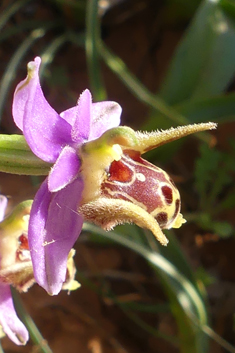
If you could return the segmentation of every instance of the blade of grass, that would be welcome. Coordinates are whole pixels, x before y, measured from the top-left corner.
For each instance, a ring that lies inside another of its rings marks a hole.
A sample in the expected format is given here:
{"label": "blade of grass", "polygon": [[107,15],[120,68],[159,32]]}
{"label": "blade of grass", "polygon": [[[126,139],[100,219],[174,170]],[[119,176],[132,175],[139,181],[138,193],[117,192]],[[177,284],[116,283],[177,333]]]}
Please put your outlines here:
{"label": "blade of grass", "polygon": [[151,266],[160,278],[167,294],[170,300],[171,307],[177,321],[181,336],[180,335],[181,352],[187,352],[197,353],[206,352],[207,348],[207,341],[203,332],[195,326],[194,322],[196,319],[200,326],[207,325],[207,315],[204,303],[197,289],[175,266],[162,256],[140,244],[136,243],[132,240],[113,232],[105,232],[94,226],[85,223],[84,229],[96,236],[101,236],[113,241],[134,251],[147,260]]}
{"label": "blade of grass", "polygon": [[[193,272],[184,254],[182,251],[177,239],[174,235],[174,234],[173,230],[167,231],[166,229],[166,235],[169,240],[169,243],[167,247],[163,247],[158,245],[158,252],[163,256],[169,260],[180,272],[181,273],[192,283],[194,287],[197,287],[197,285],[195,277]],[[150,232],[148,232],[148,235],[151,236]],[[198,290],[199,294],[201,293]]]}
{"label": "blade of grass", "polygon": [[187,119],[178,113],[172,108],[167,105],[164,100],[149,91],[129,70],[123,61],[109,50],[105,44],[100,41],[99,44],[99,52],[101,56],[106,64],[118,77],[137,98],[141,101],[153,108],[160,113],[172,123],[175,124],[186,124],[188,123]]}
{"label": "blade of grass", "polygon": [[86,36],[85,45],[87,61],[88,71],[91,87],[92,92],[95,100],[100,101],[105,100],[107,96],[102,78],[99,59],[98,47],[98,43],[100,36],[100,28],[98,14],[98,0],[87,0],[86,19]]}
{"label": "blade of grass", "polygon": [[22,7],[31,0],[19,0],[17,1],[12,2],[12,4],[6,8],[7,9],[2,10],[0,18],[0,32],[4,26],[12,15],[13,15]]}
{"label": "blade of grass", "polygon": [[8,92],[10,88],[10,86],[15,76],[16,70],[24,56],[33,43],[40,38],[45,34],[45,30],[43,29],[37,29],[31,32],[31,33],[26,39],[19,47],[14,54],[9,63],[2,78],[0,90],[0,121],[2,114],[3,110],[7,97]]}
{"label": "blade of grass", "polygon": [[175,105],[175,109],[185,115],[191,123],[198,122],[203,122],[210,121],[221,122],[221,123],[235,120],[235,93],[233,92],[225,95],[216,96],[194,100],[190,100],[176,106]]}
{"label": "blade of grass", "polygon": [[204,305],[200,296],[194,286],[189,282],[187,278],[177,271],[176,267],[161,255],[148,249],[147,248],[128,239],[115,232],[106,232],[99,228],[90,224],[85,223],[83,230],[91,232],[99,237],[104,237],[132,250],[137,253],[144,258],[151,264],[160,270],[168,276],[182,292],[186,293],[186,294],[192,301],[192,306],[200,319],[202,324],[206,324],[207,320],[207,316]]}
{"label": "blade of grass", "polygon": [[137,315],[129,310],[125,310],[127,309],[122,305],[122,303],[116,301],[117,304],[122,310],[125,314],[125,315],[131,319],[140,327],[146,331],[153,336],[159,338],[163,339],[170,343],[174,346],[178,348],[179,344],[179,341],[176,337],[162,333],[160,330],[157,330],[153,327],[148,324]]}
{"label": "blade of grass", "polygon": [[35,41],[41,38],[45,35],[46,31],[55,25],[55,23],[49,23],[40,28],[38,28],[32,31],[30,34],[17,49],[11,59],[8,65],[2,78],[0,89],[0,121],[2,114],[3,110],[7,97],[10,86],[15,76],[15,74],[20,63],[24,56]]}
{"label": "blade of grass", "polygon": [[60,36],[56,37],[47,47],[42,53],[41,55],[42,63],[41,61],[40,72],[40,78],[43,77],[44,72],[47,66],[53,61],[56,54],[59,49],[69,40],[68,35],[68,33],[65,33]]}
{"label": "blade of grass", "polygon": [[[21,23],[21,22],[14,26],[13,25],[8,28],[0,33],[0,41],[3,41],[8,39],[9,38],[19,34],[20,33],[28,30],[32,30],[36,28],[43,28],[45,25],[45,21],[37,20],[27,20],[25,21]],[[59,21],[56,21],[58,27],[62,25],[62,21],[58,20]],[[51,21],[52,24],[55,25],[55,21]],[[51,22],[49,21],[46,23],[50,23]]]}
{"label": "blade of grass", "polygon": [[235,353],[235,347],[233,346],[225,340],[213,330],[208,326],[206,325],[205,324],[202,328],[203,332],[216,342],[228,352],[233,353]]}
{"label": "blade of grass", "polygon": [[[178,112],[173,108],[169,106],[159,97],[149,91],[128,69],[125,64],[120,58],[116,56],[100,41],[99,44],[99,51],[104,60],[111,70],[116,73],[118,77],[130,90],[138,99],[153,108],[155,112],[159,113],[164,119],[164,126],[166,123],[166,118],[171,126],[178,125],[178,124],[183,125],[189,124],[188,119],[179,112]],[[144,125],[143,130],[148,129],[151,123],[151,130],[156,130],[156,124],[159,124],[159,120],[152,117],[148,123]],[[195,135],[198,139],[208,143],[210,142],[210,135],[206,132]],[[161,127],[165,127],[160,125]]]}
{"label": "blade of grass", "polygon": [[[168,276],[164,271],[157,271],[158,276],[164,279],[162,283],[172,300],[170,302],[172,310],[175,314],[176,319],[181,332],[181,341],[183,342],[183,346],[181,352],[195,352],[192,350],[195,333],[198,335],[198,347],[196,352],[201,353],[201,352],[206,353],[207,341],[205,343],[205,338],[202,334],[202,332],[207,336],[212,339],[229,352],[231,353],[235,353],[235,348],[233,347],[225,340],[217,334],[206,324],[206,313],[204,303],[203,305],[204,309],[201,312],[205,314],[200,317],[191,311],[184,315],[184,309],[187,311],[185,307],[187,300],[184,296],[178,301],[171,289],[172,286]],[[163,251],[163,254],[167,254],[182,274],[191,282],[197,293],[197,294],[203,304],[203,294],[197,289],[197,285],[193,273],[190,269],[184,256],[178,244],[177,240],[173,237],[172,232],[168,232],[168,237],[170,238],[170,242],[167,248],[158,248]],[[90,227],[93,227],[92,232],[96,233],[99,236],[107,235],[108,242],[112,241],[129,248],[133,250],[133,246],[129,243],[132,242],[139,242],[137,248],[141,248],[137,251],[141,256],[142,252],[141,247],[145,247],[146,243],[140,237],[134,238],[130,238],[128,244],[125,238],[120,240],[120,234],[113,233],[113,236],[109,237],[110,234],[104,232],[98,228],[88,225],[88,231],[91,231]],[[124,237],[128,236],[123,226],[118,228],[120,230],[124,232]],[[123,309],[128,308],[128,303],[116,303],[122,305]],[[148,325],[144,321],[142,327],[142,328],[149,329]],[[195,326],[193,330],[190,329],[190,325]],[[152,264],[153,270],[157,268]],[[92,237],[92,241],[97,238]],[[167,253],[168,247],[170,254]],[[181,301],[182,306],[178,305]],[[84,228],[86,230],[87,226],[86,224]],[[145,257],[147,261],[149,257]],[[137,250],[134,245],[135,251]],[[142,324],[142,320],[141,320],[140,324]],[[202,351],[202,346],[204,347]]]}
{"label": "blade of grass", "polygon": [[[156,337],[159,337],[171,343],[172,345],[177,346],[178,342],[177,338],[174,337],[163,333],[148,324],[141,319],[134,313],[129,310],[126,305],[118,300],[115,295],[109,288],[108,292],[106,288],[105,297],[109,299],[119,307],[124,313],[127,316],[140,327],[144,330],[148,332],[150,334]],[[77,272],[77,276],[79,281],[80,282],[88,287],[92,290],[97,293],[101,296],[104,295],[104,294],[100,288],[100,286],[94,285],[93,282],[88,279],[83,273],[79,272]]]}
{"label": "blade of grass", "polygon": [[29,331],[30,337],[34,343],[37,347],[37,351],[39,352],[39,350],[43,353],[53,353],[53,352],[50,348],[47,342],[43,337],[32,319],[24,307],[23,303],[19,295],[16,290],[12,289],[12,294],[14,302],[15,307],[20,318],[24,323]]}

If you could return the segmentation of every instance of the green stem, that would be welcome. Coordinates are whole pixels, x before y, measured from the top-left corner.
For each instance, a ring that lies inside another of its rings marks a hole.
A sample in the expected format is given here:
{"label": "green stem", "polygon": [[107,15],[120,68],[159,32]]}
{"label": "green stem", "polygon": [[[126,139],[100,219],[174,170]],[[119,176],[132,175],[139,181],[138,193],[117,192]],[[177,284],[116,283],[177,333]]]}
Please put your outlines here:
{"label": "green stem", "polygon": [[0,171],[13,174],[28,175],[48,175],[51,165],[43,161],[34,155],[27,144],[23,136],[19,135],[0,135]]}
{"label": "green stem", "polygon": [[43,76],[44,71],[47,65],[50,64],[53,60],[57,52],[69,39],[67,32],[62,35],[57,37],[53,40],[43,52],[41,56],[42,61],[40,69],[40,79],[42,75]]}
{"label": "green stem", "polygon": [[29,331],[30,337],[34,343],[38,347],[37,352],[39,352],[39,348],[42,353],[53,353],[46,341],[41,334],[31,317],[26,310],[19,295],[16,291],[16,290],[12,289],[12,294],[14,302],[15,307],[17,311],[17,312]]}
{"label": "green stem", "polygon": [[92,92],[94,96],[95,100],[100,101],[105,100],[107,96],[103,82],[101,72],[99,59],[98,44],[100,37],[100,27],[98,15],[98,0],[87,0],[86,19],[86,37],[85,44],[87,60],[88,70]]}

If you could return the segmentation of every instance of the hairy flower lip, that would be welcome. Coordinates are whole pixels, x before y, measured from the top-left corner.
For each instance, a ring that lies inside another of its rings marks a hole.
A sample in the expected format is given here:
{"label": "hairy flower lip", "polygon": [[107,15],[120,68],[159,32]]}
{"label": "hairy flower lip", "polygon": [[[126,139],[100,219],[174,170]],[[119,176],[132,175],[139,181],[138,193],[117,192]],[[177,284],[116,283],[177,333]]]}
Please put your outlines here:
{"label": "hairy flower lip", "polygon": [[104,197],[101,197],[98,199],[83,205],[79,207],[79,211],[88,222],[94,223],[104,229],[108,231],[113,229],[117,225],[125,223],[134,223],[143,228],[149,229],[155,236],[160,243],[165,246],[167,245],[168,241],[164,234],[161,230],[156,220],[147,212],[140,207],[128,201],[120,200],[116,200]]}

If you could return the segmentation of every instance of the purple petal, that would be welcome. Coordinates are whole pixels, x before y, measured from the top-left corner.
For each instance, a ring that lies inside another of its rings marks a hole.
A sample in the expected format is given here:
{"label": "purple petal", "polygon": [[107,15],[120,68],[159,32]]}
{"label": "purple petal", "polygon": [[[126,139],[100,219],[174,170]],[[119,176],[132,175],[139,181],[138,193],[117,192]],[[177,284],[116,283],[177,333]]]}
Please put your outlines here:
{"label": "purple petal", "polygon": [[11,294],[10,286],[5,284],[0,283],[0,323],[5,333],[15,344],[20,345],[24,345],[28,341],[29,337],[27,329],[19,319],[16,313],[13,302]]}
{"label": "purple petal", "polygon": [[60,117],[69,123],[69,125],[73,126],[74,122],[76,118],[78,106],[76,105],[77,106],[68,109],[60,113]]}
{"label": "purple petal", "polygon": [[87,88],[80,96],[78,102],[78,108],[76,118],[73,125],[72,130],[71,136],[73,141],[79,143],[81,143],[88,140],[90,134],[91,118],[91,114],[92,100],[90,91]]}
{"label": "purple petal", "polygon": [[70,183],[74,180],[78,173],[80,166],[80,161],[76,152],[72,147],[68,146],[66,146],[62,151],[59,157],[54,165],[51,170],[48,177],[48,188],[50,192],[55,192],[60,190]]}
{"label": "purple petal", "polygon": [[92,121],[91,130],[89,138],[90,141],[99,137],[106,131],[112,128],[119,126],[120,122],[120,118],[122,109],[118,103],[109,101],[105,101],[107,102],[102,102],[94,103],[93,102],[91,111],[92,117]]}
{"label": "purple petal", "polygon": [[72,126],[73,126],[72,133],[72,138],[74,142],[80,142],[87,141],[89,137],[91,121],[91,115],[92,99],[90,91],[87,88],[80,96],[78,101],[78,105],[67,110],[61,113],[60,116],[65,120]]}
{"label": "purple petal", "polygon": [[0,223],[4,218],[5,212],[7,205],[8,202],[7,197],[3,196],[5,195],[0,195]]}
{"label": "purple petal", "polygon": [[47,179],[44,181],[35,197],[30,216],[29,229],[28,235],[35,277],[36,281],[51,295],[58,294],[65,279],[67,267],[67,258],[69,252],[80,234],[83,222],[83,218],[78,214],[77,209],[80,202],[83,188],[83,183],[81,179],[77,178],[73,182],[57,193],[49,193],[47,186]]}
{"label": "purple petal", "polygon": [[34,153],[43,160],[49,162],[55,162],[61,151],[61,148],[71,141],[71,126],[63,119],[56,112],[49,104],[46,100],[41,89],[38,72],[41,60],[38,56],[34,61],[28,64],[28,77],[18,85],[14,94],[13,107],[13,114],[14,120],[17,125],[23,132],[27,142]]}

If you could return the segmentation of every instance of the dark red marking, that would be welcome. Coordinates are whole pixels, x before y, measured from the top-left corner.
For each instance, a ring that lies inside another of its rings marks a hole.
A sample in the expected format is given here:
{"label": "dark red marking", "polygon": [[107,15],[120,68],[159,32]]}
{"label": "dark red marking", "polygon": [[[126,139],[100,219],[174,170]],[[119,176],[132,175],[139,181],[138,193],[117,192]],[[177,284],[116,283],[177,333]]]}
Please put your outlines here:
{"label": "dark red marking", "polygon": [[26,235],[24,234],[20,234],[22,235],[18,238],[19,242],[19,246],[16,252],[16,261],[20,261],[20,262],[24,261],[28,261],[28,259],[23,255],[23,251],[28,250],[29,250],[28,239]]}
{"label": "dark red marking", "polygon": [[133,173],[130,168],[121,161],[113,161],[111,165],[109,171],[109,178],[107,178],[111,181],[126,182],[130,182],[132,178]]}
{"label": "dark red marking", "polygon": [[19,245],[19,250],[29,250],[28,239],[23,233],[19,238],[20,246]]}
{"label": "dark red marking", "polygon": [[173,216],[172,219],[175,219],[177,216],[179,212],[180,208],[180,201],[178,198],[175,202],[175,211]]}
{"label": "dark red marking", "polygon": [[173,194],[172,189],[168,186],[164,185],[166,186],[161,187],[162,193],[166,201],[166,203],[170,205],[172,203],[173,199]]}
{"label": "dark red marking", "polygon": [[166,212],[161,212],[157,214],[156,217],[155,217],[158,223],[161,228],[165,226],[168,220],[168,216]]}

